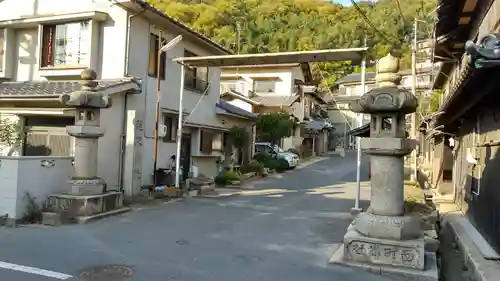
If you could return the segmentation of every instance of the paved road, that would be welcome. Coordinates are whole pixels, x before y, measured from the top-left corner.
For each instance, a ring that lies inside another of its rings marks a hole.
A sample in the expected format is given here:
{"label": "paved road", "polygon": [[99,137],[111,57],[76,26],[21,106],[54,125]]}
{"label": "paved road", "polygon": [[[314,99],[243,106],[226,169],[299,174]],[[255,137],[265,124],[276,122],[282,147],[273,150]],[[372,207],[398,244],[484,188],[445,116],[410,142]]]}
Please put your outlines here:
{"label": "paved road", "polygon": [[[350,221],[348,213],[353,204],[355,172],[355,159],[351,157],[344,159],[336,157],[321,161],[302,169],[284,174],[281,178],[271,179],[256,183],[256,191],[243,196],[221,199],[196,199],[149,207],[116,217],[108,218],[85,226],[74,225],[55,228],[43,227],[25,227],[16,229],[0,228],[0,280],[12,281],[77,280],[102,280],[111,281],[123,279],[78,279],[79,273],[87,267],[109,265],[129,265],[134,271],[133,275],[125,280],[156,281],[170,280],[185,281],[308,281],[383,281],[391,279],[347,268],[329,265],[327,261],[339,245]],[[73,276],[57,275],[44,278],[39,268]],[[11,263],[31,267],[10,269]],[[368,199],[369,190],[363,187],[362,197]]]}

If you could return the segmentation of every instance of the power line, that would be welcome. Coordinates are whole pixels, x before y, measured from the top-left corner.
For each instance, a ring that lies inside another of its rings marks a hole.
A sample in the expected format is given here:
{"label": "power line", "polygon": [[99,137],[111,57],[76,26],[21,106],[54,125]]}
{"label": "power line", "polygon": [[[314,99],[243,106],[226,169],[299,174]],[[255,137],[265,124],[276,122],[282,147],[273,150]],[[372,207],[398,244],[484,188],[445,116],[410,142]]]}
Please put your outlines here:
{"label": "power line", "polygon": [[406,27],[406,23],[407,23],[403,14],[402,9],[400,3],[400,1],[398,0],[396,0],[397,9],[399,13],[403,23],[403,26]]}
{"label": "power line", "polygon": [[356,10],[362,17],[367,25],[372,29],[386,41],[386,42],[394,44],[396,42],[389,40],[387,36],[382,32],[376,28],[364,12],[357,4],[355,1],[356,0],[350,0],[350,1]]}

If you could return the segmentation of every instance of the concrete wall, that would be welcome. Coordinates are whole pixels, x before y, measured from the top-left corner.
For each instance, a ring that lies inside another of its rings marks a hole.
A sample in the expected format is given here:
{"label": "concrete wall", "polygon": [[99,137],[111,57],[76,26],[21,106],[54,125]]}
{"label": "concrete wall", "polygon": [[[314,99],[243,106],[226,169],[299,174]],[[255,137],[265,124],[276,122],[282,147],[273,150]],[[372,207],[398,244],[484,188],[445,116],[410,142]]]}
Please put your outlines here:
{"label": "concrete wall", "polygon": [[69,191],[69,187],[67,183],[73,172],[72,157],[2,157],[0,159],[0,215],[7,214],[9,219],[20,219],[25,214],[27,205],[26,194],[36,199],[39,204],[43,203],[49,195],[62,192]]}

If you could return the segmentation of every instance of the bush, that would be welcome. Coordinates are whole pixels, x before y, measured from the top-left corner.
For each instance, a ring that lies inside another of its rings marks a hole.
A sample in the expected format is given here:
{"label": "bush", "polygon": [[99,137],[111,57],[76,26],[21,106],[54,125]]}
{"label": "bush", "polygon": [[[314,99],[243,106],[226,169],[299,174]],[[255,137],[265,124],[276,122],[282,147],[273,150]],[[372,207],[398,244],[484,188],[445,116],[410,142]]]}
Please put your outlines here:
{"label": "bush", "polygon": [[282,158],[275,160],[276,163],[275,170],[280,173],[285,171],[289,168],[289,164],[287,160]]}
{"label": "bush", "polygon": [[240,181],[241,179],[241,175],[239,172],[233,171],[225,171],[215,177],[214,182],[218,185],[225,185],[229,184],[234,181]]}
{"label": "bush", "polygon": [[256,153],[253,158],[254,160],[264,164],[268,162],[273,158],[267,154],[263,153]]}
{"label": "bush", "polygon": [[248,164],[241,167],[241,172],[245,174],[246,173],[255,173],[258,175],[262,175],[264,172],[264,168],[265,168],[264,164],[259,162],[255,160],[254,160]]}

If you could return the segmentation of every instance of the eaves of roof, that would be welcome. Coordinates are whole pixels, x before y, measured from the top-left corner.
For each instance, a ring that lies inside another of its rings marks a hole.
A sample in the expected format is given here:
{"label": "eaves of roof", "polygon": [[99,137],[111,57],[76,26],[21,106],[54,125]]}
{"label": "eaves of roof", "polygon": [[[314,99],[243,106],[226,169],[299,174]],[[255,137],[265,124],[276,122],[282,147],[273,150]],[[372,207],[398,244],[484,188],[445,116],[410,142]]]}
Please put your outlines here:
{"label": "eaves of roof", "polygon": [[[156,8],[144,0],[130,0],[119,3],[128,8],[139,8],[145,11],[149,11],[161,17],[171,24],[179,28],[184,31],[187,35],[191,35],[193,39],[194,39],[218,51],[218,53],[223,55],[232,54],[232,52],[228,49],[222,45],[212,40],[206,36],[190,28],[185,24],[171,17],[164,12]],[[131,7],[128,5],[126,5],[126,2],[130,2],[136,4],[136,7]]]}

